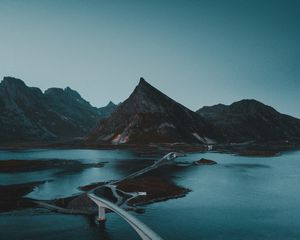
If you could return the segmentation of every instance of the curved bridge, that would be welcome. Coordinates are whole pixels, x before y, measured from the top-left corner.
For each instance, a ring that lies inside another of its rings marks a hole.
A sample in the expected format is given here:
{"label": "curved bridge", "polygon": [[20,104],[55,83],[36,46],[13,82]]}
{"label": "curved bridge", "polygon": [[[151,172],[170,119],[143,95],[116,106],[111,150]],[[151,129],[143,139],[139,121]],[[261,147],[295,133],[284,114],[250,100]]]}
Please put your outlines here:
{"label": "curved bridge", "polygon": [[104,217],[104,218],[100,219],[101,221],[105,220],[105,215],[105,208],[110,209],[121,217],[127,222],[131,225],[131,226],[138,234],[143,240],[162,240],[162,238],[153,231],[147,226],[139,220],[131,215],[127,212],[121,208],[111,202],[97,196],[93,193],[88,193],[89,198],[95,202],[98,205],[99,209],[99,218]]}
{"label": "curved bridge", "polygon": [[[117,214],[130,224],[131,226],[138,234],[143,240],[161,240],[163,239],[147,226],[139,220],[131,215],[127,212],[114,203],[102,197],[96,195],[96,190],[102,187],[109,186],[109,184],[96,188],[88,192],[88,196],[91,200],[97,204],[98,208],[98,219],[96,219],[100,222],[105,222],[106,218],[105,217],[105,209],[109,209]],[[120,180],[113,182],[115,184],[129,178],[134,178],[138,176],[142,175],[163,165],[172,163],[173,160],[180,156],[184,156],[184,154],[175,152],[170,152],[162,158],[154,163],[154,164],[130,175]]]}

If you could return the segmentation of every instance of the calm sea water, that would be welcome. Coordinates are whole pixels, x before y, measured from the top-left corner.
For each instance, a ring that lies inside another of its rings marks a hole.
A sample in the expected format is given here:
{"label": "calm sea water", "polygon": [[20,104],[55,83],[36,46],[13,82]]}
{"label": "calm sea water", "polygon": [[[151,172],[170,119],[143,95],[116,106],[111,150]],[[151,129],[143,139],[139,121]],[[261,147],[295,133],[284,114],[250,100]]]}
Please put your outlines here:
{"label": "calm sea water", "polygon": [[[159,234],[165,239],[231,239],[279,239],[300,239],[300,151],[295,151],[271,158],[253,157],[243,157],[226,154],[214,153],[197,153],[189,154],[177,161],[191,162],[203,157],[216,160],[219,165],[181,167],[174,171],[164,173],[173,175],[177,184],[192,190],[186,197],[153,204],[145,206],[146,213],[142,214],[132,213]],[[92,168],[67,172],[59,169],[13,174],[0,174],[0,184],[11,184],[41,180],[49,180],[27,196],[34,198],[48,199],[66,196],[78,193],[77,187],[89,183],[114,179],[118,179],[145,166],[150,165],[155,158],[141,158],[132,152],[116,150],[111,151],[97,150],[29,150],[27,151],[0,151],[0,161],[6,159],[73,159],[85,162],[107,162],[103,168]],[[86,239],[113,239],[139,239],[127,223],[114,214],[108,214],[108,219],[105,230],[95,226],[92,219],[81,216],[64,215],[49,212],[45,210],[35,210],[29,209],[25,210],[0,214],[0,239],[22,239],[26,240],[45,239]]]}

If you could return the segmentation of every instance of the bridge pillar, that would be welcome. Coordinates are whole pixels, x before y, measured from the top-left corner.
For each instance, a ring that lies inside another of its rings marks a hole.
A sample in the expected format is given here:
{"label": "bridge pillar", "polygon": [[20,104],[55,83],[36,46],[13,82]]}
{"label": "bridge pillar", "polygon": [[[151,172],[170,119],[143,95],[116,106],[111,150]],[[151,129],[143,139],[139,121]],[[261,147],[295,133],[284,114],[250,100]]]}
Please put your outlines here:
{"label": "bridge pillar", "polygon": [[101,223],[105,222],[106,221],[105,212],[105,208],[101,206],[98,205],[98,216],[97,221]]}

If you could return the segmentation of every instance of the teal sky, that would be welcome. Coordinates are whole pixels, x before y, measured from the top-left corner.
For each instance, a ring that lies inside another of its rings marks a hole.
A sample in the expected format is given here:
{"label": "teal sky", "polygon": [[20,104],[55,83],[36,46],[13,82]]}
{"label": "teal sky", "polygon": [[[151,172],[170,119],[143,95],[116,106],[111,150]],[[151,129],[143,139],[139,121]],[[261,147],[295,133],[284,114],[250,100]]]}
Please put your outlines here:
{"label": "teal sky", "polygon": [[175,1],[159,0],[115,1],[35,0],[0,0],[0,76],[14,76],[22,79],[30,86],[37,86],[44,90],[50,87],[70,87],[80,92],[82,96],[96,106],[103,106],[110,100],[117,103],[126,99],[142,76],[150,83],[181,103],[194,110],[206,105],[221,103],[227,104],[245,98],[254,98],[274,107],[281,112],[300,118],[300,4],[298,0],[265,1],[261,0],[219,0],[189,0]]}

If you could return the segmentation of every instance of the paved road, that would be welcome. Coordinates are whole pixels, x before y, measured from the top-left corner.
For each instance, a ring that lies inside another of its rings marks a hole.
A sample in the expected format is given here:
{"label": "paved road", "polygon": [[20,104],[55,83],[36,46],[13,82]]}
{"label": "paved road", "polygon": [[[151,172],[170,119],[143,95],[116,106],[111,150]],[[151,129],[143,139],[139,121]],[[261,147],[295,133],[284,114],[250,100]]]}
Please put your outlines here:
{"label": "paved road", "polygon": [[104,199],[95,195],[92,191],[87,195],[99,206],[101,206],[111,210],[117,214],[121,217],[132,226],[132,227],[138,234],[143,240],[162,240],[162,238],[147,226],[139,220],[121,208],[111,202]]}
{"label": "paved road", "polygon": [[161,166],[173,163],[173,159],[174,161],[177,157],[181,157],[185,155],[182,153],[174,152],[170,152],[150,166],[129,175],[120,180],[115,181],[112,183],[110,184],[114,184],[123,181],[123,180],[135,178],[135,177],[140,176]]}

